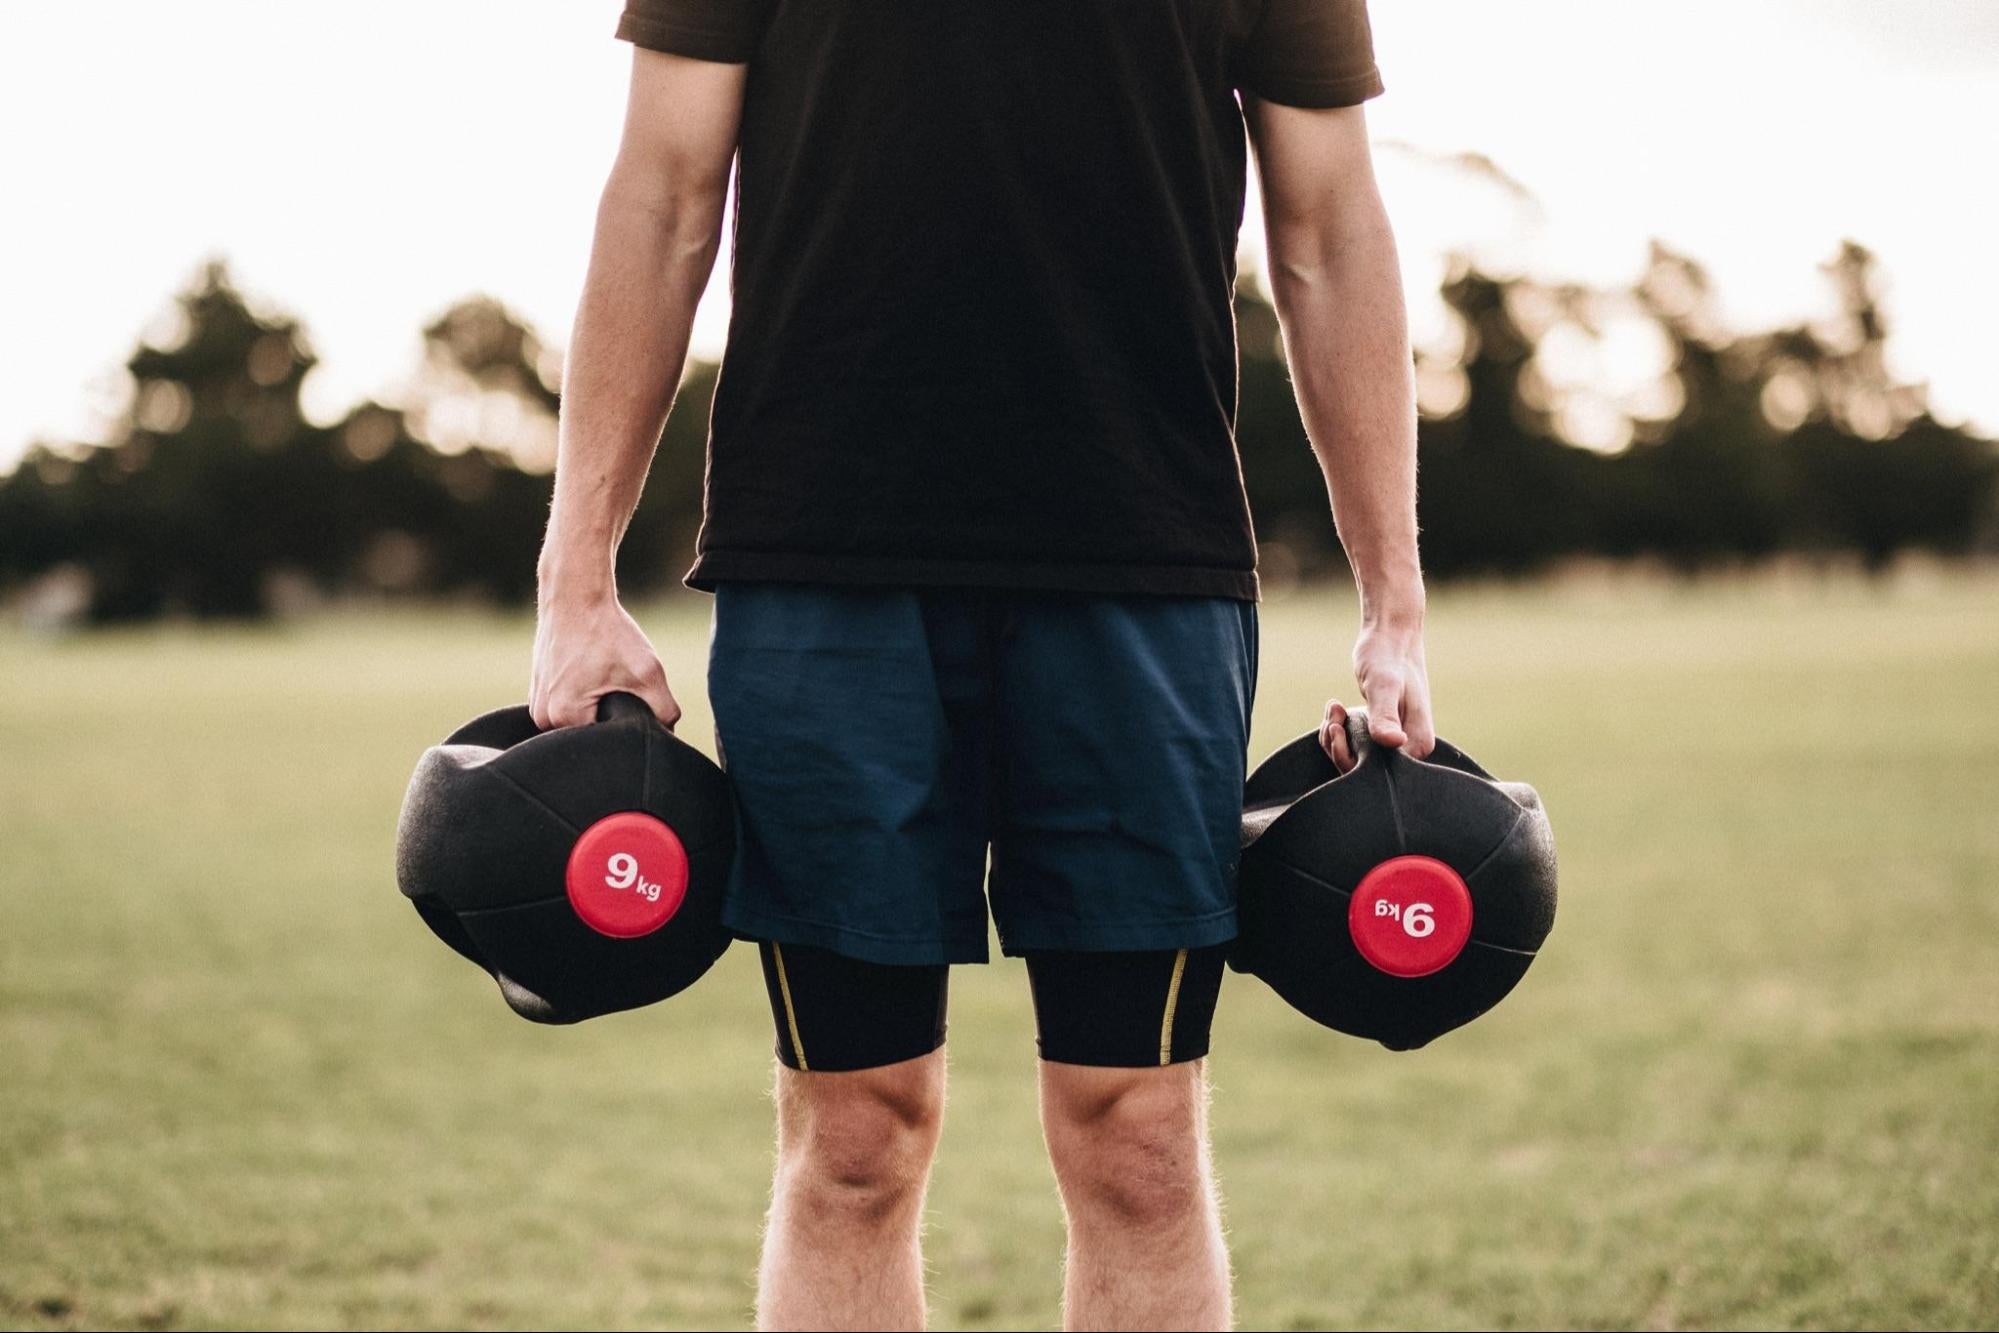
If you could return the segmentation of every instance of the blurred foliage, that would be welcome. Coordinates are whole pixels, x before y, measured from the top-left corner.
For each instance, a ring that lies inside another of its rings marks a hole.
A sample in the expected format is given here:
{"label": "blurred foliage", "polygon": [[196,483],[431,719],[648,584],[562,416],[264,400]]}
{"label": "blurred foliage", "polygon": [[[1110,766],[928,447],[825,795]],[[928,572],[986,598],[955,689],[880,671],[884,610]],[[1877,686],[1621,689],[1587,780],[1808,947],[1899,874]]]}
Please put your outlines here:
{"label": "blurred foliage", "polygon": [[[1905,549],[1952,555],[1999,548],[1999,454],[1992,443],[1930,417],[1921,386],[1899,382],[1888,368],[1873,256],[1850,243],[1825,267],[1838,303],[1829,319],[1743,337],[1725,332],[1707,276],[1694,261],[1656,246],[1646,273],[1628,291],[1550,285],[1455,264],[1441,292],[1455,322],[1452,346],[1419,351],[1423,549],[1433,577],[1532,573],[1578,557],[1653,558],[1688,571],[1796,552],[1881,565]],[[424,358],[395,403],[364,401],[330,426],[306,418],[300,390],[315,358],[297,320],[253,306],[214,263],[176,300],[174,330],[131,353],[129,404],[103,445],[35,447],[0,485],[0,590],[53,618],[252,617],[333,597],[451,595],[515,604],[530,599],[554,456],[560,359],[498,301],[469,298],[423,329]],[[1271,576],[1323,573],[1341,566],[1321,481],[1298,414],[1272,306],[1246,281],[1237,295],[1243,373],[1238,431],[1251,503]],[[693,363],[620,556],[621,586],[638,593],[675,580],[690,557],[699,518],[706,417],[717,367]]]}
{"label": "blurred foliage", "polygon": [[[1655,245],[1647,272],[1629,293],[1546,287],[1459,269],[1442,293],[1464,330],[1467,353],[1443,374],[1463,376],[1462,404],[1422,423],[1421,464],[1425,564],[1438,575],[1531,572],[1575,556],[1654,557],[1689,571],[1789,552],[1854,557],[1877,569],[1904,549],[1963,555],[1999,542],[1995,489],[1999,458],[1993,443],[1929,416],[1922,387],[1898,382],[1885,365],[1886,324],[1874,295],[1874,259],[1850,242],[1828,266],[1840,303],[1829,320],[1736,339],[1724,333],[1705,274],[1691,260]],[[1655,349],[1651,376],[1608,394],[1609,354],[1635,327]],[[1570,443],[1588,431],[1596,449]],[[1563,349],[1572,365],[1553,364]]]}

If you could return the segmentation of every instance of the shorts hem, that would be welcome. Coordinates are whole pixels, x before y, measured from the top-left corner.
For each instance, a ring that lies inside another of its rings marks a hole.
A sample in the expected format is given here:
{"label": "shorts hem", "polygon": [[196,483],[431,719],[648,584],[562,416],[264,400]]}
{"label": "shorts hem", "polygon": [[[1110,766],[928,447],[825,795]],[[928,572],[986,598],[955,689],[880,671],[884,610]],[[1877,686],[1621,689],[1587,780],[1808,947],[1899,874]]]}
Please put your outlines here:
{"label": "shorts hem", "polygon": [[1227,943],[1238,935],[1237,909],[1232,907],[1204,915],[1165,921],[1087,923],[1000,930],[1003,956],[1017,957],[1036,952],[1128,952],[1170,949],[1200,949]]}
{"label": "shorts hem", "polygon": [[1115,1069],[1143,1069],[1166,1068],[1206,1059],[1210,1053],[1209,1047],[1203,1046],[1198,1051],[1173,1055],[1168,1060],[1146,1059],[1067,1058],[1037,1052],[1037,1058],[1040,1063],[1082,1068]]}
{"label": "shorts hem", "polygon": [[839,924],[798,918],[748,907],[725,905],[721,923],[736,936],[750,940],[823,949],[864,962],[900,966],[924,966],[985,963],[989,960],[988,942],[982,933],[976,940],[922,935],[887,936]]}
{"label": "shorts hem", "polygon": [[878,1056],[840,1060],[829,1063],[813,1058],[808,1067],[799,1065],[793,1058],[788,1058],[781,1042],[777,1045],[775,1056],[777,1063],[797,1074],[827,1074],[850,1073],[887,1068],[925,1058],[946,1047],[947,1039],[940,1037],[923,1050],[894,1051]]}

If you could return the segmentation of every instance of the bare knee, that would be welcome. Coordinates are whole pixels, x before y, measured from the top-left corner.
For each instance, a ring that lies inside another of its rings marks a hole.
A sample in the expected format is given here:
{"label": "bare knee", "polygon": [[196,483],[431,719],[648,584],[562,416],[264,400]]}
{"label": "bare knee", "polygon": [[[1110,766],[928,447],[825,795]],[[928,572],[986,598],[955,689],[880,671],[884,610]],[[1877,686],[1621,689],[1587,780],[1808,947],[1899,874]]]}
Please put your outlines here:
{"label": "bare knee", "polygon": [[778,1187],[784,1200],[813,1220],[839,1225],[881,1225],[919,1206],[940,1133],[943,1109],[943,1065],[942,1052],[883,1068],[845,1073],[800,1073],[786,1069],[779,1070],[779,1142]]}
{"label": "bare knee", "polygon": [[1072,1222],[1101,1223],[1131,1229],[1169,1228],[1203,1212],[1206,1200],[1205,1087],[1199,1062],[1149,1069],[1106,1069],[1051,1064],[1043,1066],[1042,1115],[1051,1160]]}

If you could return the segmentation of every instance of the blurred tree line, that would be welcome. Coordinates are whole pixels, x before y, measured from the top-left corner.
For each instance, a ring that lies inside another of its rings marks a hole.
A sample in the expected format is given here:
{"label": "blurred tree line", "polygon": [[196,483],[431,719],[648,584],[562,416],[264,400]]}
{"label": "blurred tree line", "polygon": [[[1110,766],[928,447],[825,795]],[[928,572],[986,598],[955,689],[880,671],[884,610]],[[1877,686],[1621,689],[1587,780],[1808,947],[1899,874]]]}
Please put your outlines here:
{"label": "blurred tree line", "polygon": [[[1433,577],[1532,574],[1581,557],[1652,558],[1690,572],[1795,552],[1880,566],[1904,550],[1956,555],[1999,549],[1999,449],[1928,414],[1923,391],[1889,372],[1873,256],[1851,243],[1827,267],[1838,308],[1822,321],[1745,336],[1724,332],[1708,278],[1694,261],[1656,246],[1644,276],[1627,291],[1549,285],[1456,264],[1440,292],[1453,319],[1450,345],[1418,352],[1425,564]],[[497,301],[464,300],[423,330],[423,362],[395,403],[363,401],[330,425],[308,419],[300,393],[315,358],[297,320],[255,307],[214,263],[174,302],[174,328],[131,353],[129,405],[101,445],[36,445],[0,484],[0,595],[103,622],[176,614],[248,618],[340,596],[464,596],[513,605],[531,600],[554,451],[560,360]],[[1315,461],[1304,439],[1271,305],[1245,281],[1237,301],[1243,368],[1238,439],[1268,574],[1280,580],[1342,566]],[[698,523],[707,411],[717,367],[693,363],[620,558],[621,586],[635,594],[668,586],[686,568]]]}

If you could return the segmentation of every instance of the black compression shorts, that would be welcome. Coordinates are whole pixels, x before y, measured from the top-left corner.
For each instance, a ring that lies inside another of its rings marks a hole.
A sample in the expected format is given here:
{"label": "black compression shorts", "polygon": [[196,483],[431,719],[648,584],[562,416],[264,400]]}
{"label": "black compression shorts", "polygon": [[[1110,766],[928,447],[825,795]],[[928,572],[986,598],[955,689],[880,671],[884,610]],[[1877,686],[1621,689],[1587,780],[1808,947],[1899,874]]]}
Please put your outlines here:
{"label": "black compression shorts", "polygon": [[[1031,952],[1026,954],[1041,1059],[1061,1063],[1106,1067],[1158,1066],[1200,1059],[1206,1053],[1228,945],[1204,948],[1121,952]],[[936,1050],[945,1040],[949,967],[944,965],[895,965],[864,962],[816,947],[765,942],[759,946],[775,1027],[778,1060],[796,1071],[838,1072],[878,1067],[916,1058]]]}

